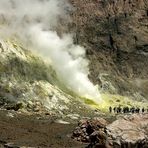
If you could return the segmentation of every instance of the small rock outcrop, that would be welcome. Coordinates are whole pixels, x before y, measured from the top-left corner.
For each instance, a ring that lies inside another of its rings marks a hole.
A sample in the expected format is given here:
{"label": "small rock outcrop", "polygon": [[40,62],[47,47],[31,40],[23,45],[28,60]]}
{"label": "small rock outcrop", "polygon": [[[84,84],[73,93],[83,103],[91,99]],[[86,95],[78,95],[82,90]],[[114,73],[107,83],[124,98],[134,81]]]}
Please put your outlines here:
{"label": "small rock outcrop", "polygon": [[90,147],[96,145],[106,145],[107,135],[106,131],[106,127],[108,123],[107,121],[102,118],[94,118],[93,120],[89,120],[85,119],[79,121],[78,125],[73,132],[72,138],[76,139],[78,141],[89,143],[90,143],[88,147]]}
{"label": "small rock outcrop", "polygon": [[72,139],[73,138],[79,141],[88,143],[88,148],[91,147],[98,148],[96,147],[113,148],[147,148],[148,146],[148,114],[142,114],[136,115],[138,114],[134,114],[132,115],[127,115],[120,118],[113,122],[114,123],[108,124],[105,120],[101,118],[99,119],[86,120],[82,120],[78,123],[78,127],[73,131]]}

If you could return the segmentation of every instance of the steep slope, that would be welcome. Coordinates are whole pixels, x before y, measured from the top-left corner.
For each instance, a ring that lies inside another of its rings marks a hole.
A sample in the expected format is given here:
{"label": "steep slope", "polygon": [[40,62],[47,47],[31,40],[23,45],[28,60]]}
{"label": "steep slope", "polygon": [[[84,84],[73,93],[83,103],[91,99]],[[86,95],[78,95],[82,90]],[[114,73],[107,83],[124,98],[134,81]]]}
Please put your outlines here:
{"label": "steep slope", "polygon": [[82,45],[87,48],[87,56],[90,60],[90,67],[91,71],[90,78],[95,84],[99,84],[100,88],[103,92],[108,92],[114,94],[118,94],[126,96],[133,96],[134,99],[143,99],[148,97],[148,45],[148,0],[92,0],[70,0],[75,10],[71,14],[73,20],[70,24],[69,29],[75,32],[75,43]]}
{"label": "steep slope", "polygon": [[58,79],[55,72],[49,64],[45,62],[39,57],[33,53],[28,50],[24,49],[18,42],[14,41],[2,41],[1,39],[0,43],[1,47],[0,48],[0,107],[10,109],[16,110],[21,109],[25,111],[34,112],[41,112],[41,113],[50,111],[52,113],[56,114],[56,116],[65,117],[71,114],[78,114],[75,116],[79,117],[79,113],[81,115],[95,114],[93,110],[85,105],[83,101],[82,101],[75,95],[69,95],[71,94]]}

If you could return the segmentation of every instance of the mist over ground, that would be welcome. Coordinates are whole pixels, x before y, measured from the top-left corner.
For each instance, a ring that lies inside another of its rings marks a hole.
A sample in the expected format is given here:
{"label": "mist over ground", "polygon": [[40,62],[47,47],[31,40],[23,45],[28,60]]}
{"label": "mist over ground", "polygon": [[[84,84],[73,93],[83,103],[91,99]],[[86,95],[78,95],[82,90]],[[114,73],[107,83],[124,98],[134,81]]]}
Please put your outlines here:
{"label": "mist over ground", "polygon": [[73,44],[72,34],[63,34],[60,38],[55,30],[54,32],[53,29],[57,24],[59,18],[68,19],[67,10],[72,9],[70,5],[66,0],[27,0],[23,1],[19,0],[0,0],[0,30],[1,38],[5,38],[5,39],[13,37],[14,39],[14,36],[21,41],[24,45],[30,49],[32,49],[37,53],[41,55],[45,60],[50,60],[51,64],[55,70],[60,80],[70,89],[79,95],[85,97],[93,99],[95,102],[99,102],[101,99],[98,89],[90,82],[88,78],[89,70],[88,66],[89,62],[85,57],[85,50],[83,47]]}

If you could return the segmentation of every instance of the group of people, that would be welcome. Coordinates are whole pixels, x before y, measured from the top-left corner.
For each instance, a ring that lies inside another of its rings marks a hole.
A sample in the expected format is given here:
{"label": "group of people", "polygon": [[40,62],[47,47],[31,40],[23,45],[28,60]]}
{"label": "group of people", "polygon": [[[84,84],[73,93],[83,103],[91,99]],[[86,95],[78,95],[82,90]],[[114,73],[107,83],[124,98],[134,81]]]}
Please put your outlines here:
{"label": "group of people", "polygon": [[123,107],[117,106],[119,107],[111,107],[110,105],[109,109],[109,113],[113,113],[111,112],[118,113],[138,113],[143,112],[141,113],[148,112],[148,109],[145,109],[143,106],[141,109],[138,107],[131,107],[131,108],[127,106],[122,108]]}

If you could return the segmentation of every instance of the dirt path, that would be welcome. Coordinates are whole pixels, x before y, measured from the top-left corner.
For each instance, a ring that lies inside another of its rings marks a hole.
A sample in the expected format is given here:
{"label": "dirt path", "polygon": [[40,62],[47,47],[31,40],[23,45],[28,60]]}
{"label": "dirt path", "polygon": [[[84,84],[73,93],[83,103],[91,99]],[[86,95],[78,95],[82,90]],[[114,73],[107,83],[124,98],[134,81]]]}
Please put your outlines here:
{"label": "dirt path", "polygon": [[24,146],[25,147],[35,147],[42,148],[46,147],[50,148],[84,148],[85,146],[84,144],[74,141],[70,138],[72,131],[76,125],[74,124],[64,125],[66,124],[61,124],[53,122],[52,118],[45,119],[38,115],[30,116],[26,116],[21,114],[17,114],[14,112],[2,111],[1,109],[0,114],[0,147],[4,147],[4,144],[8,143],[12,143],[12,144],[17,146],[20,147]]}

